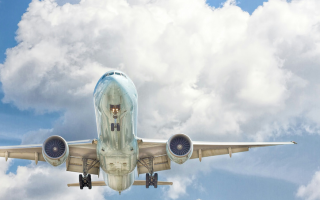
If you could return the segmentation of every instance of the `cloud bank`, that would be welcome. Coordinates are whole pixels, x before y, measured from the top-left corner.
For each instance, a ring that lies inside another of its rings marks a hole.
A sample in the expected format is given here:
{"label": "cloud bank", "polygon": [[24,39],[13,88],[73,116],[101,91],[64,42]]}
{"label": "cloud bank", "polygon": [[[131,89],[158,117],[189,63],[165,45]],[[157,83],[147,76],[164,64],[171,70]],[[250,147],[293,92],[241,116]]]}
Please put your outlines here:
{"label": "cloud bank", "polygon": [[62,135],[68,140],[86,139],[96,137],[92,93],[97,80],[107,70],[118,69],[127,73],[135,83],[139,94],[139,136],[143,137],[167,139],[172,134],[184,132],[196,140],[235,141],[240,140],[264,141],[288,134],[300,134],[304,132],[319,135],[320,113],[319,103],[320,91],[318,75],[320,71],[319,45],[320,37],[320,2],[315,0],[290,1],[271,0],[258,8],[250,15],[242,10],[231,1],[216,9],[209,6],[204,1],[196,0],[185,1],[181,0],[164,1],[84,0],[77,4],[66,3],[60,6],[53,0],[33,0],[20,22],[16,38],[19,45],[6,51],[6,60],[0,67],[0,78],[5,96],[2,101],[6,103],[11,102],[22,110],[31,109],[38,113],[58,111],[63,113],[60,119],[51,130],[36,130],[25,135],[23,143],[39,143],[52,134]]}

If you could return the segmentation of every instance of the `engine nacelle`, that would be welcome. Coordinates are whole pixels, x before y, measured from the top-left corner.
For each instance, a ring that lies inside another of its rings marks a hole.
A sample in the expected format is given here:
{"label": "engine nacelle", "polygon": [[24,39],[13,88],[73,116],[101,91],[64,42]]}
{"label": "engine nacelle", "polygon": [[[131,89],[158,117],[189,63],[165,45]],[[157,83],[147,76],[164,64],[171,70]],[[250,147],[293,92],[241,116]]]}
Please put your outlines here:
{"label": "engine nacelle", "polygon": [[56,136],[51,136],[48,138],[46,140],[43,144],[42,149],[42,153],[45,160],[53,166],[58,166],[64,163],[66,160],[69,154],[69,148],[67,142],[60,136],[58,136],[54,135]]}
{"label": "engine nacelle", "polygon": [[189,136],[188,136],[184,134],[176,134],[169,139],[166,145],[166,151],[169,158],[174,162],[178,164],[182,164],[188,160],[191,156],[193,152],[193,144]]}

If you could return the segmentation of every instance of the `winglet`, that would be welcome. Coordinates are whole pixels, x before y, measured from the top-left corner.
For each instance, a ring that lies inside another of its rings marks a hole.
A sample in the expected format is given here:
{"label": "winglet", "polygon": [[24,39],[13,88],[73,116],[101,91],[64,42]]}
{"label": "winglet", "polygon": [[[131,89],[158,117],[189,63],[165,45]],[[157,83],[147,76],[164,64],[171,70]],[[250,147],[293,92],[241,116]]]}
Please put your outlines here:
{"label": "winglet", "polygon": [[294,141],[290,141],[294,144],[298,144]]}

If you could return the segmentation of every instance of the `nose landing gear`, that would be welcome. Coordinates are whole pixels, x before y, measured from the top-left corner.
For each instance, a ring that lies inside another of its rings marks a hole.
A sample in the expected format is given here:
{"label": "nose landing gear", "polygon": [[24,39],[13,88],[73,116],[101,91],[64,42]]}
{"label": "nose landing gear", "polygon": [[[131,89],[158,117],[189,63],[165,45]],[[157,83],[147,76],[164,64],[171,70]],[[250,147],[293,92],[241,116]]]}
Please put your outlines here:
{"label": "nose landing gear", "polygon": [[115,126],[115,123],[111,123],[111,131],[114,131],[115,129],[115,127],[117,131],[120,131],[120,124],[118,123],[116,123],[116,127]]}

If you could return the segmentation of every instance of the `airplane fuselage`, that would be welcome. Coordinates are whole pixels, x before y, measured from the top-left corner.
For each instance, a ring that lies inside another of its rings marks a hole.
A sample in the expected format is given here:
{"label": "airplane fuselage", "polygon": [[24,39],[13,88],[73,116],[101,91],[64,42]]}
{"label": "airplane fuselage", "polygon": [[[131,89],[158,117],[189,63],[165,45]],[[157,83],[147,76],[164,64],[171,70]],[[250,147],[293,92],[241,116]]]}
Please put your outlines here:
{"label": "airplane fuselage", "polygon": [[123,72],[111,70],[101,77],[96,86],[94,93],[94,102],[97,126],[98,136],[97,153],[104,180],[109,187],[117,191],[122,191],[130,187],[133,183],[135,179],[135,170],[138,158],[139,150],[136,137],[137,135],[137,99],[138,101],[137,91],[132,81]]}

